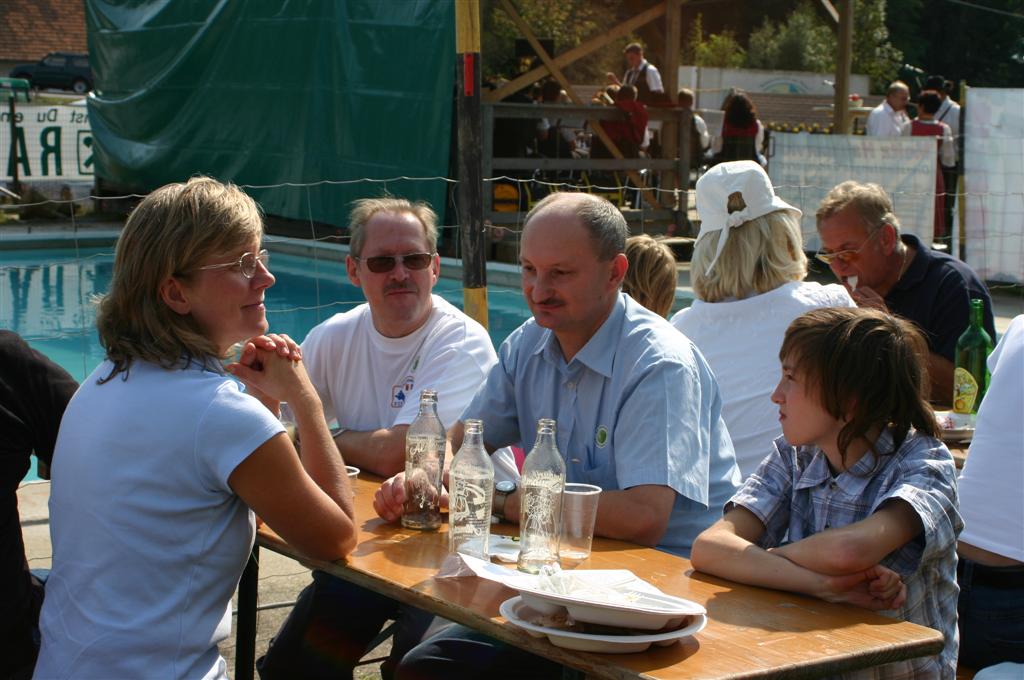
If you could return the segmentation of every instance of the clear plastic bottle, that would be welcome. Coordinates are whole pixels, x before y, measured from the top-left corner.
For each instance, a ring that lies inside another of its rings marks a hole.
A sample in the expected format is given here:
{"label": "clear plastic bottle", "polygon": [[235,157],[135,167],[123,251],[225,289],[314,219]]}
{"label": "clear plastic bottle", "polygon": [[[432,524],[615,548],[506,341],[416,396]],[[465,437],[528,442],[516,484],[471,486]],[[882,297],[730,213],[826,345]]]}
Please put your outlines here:
{"label": "clear plastic bottle", "polygon": [[403,527],[422,530],[437,530],[441,524],[440,502],[445,445],[445,429],[437,414],[437,393],[433,390],[422,390],[418,415],[410,425],[406,437],[405,483],[406,497],[401,520]]}
{"label": "clear plastic bottle", "polygon": [[488,547],[494,482],[494,466],[484,446],[482,420],[469,419],[465,421],[462,446],[452,460],[449,472],[450,491],[449,510],[449,533],[450,551],[472,555],[485,560],[489,559]]}
{"label": "clear plastic bottle", "polygon": [[557,446],[556,435],[556,422],[551,419],[540,419],[538,423],[535,445],[523,463],[521,482],[520,537],[520,553],[517,566],[519,570],[536,574],[544,565],[559,564],[559,545],[561,534],[561,510],[566,468]]}

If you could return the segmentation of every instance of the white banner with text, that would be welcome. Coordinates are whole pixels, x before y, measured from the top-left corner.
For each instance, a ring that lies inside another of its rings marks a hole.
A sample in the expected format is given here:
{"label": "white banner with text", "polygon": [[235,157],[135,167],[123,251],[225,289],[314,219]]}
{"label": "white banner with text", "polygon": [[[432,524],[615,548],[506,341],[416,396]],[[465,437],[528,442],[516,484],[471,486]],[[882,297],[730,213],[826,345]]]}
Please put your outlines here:
{"label": "white banner with text", "polygon": [[1024,89],[969,88],[965,105],[965,140],[964,173],[966,198],[965,203],[965,261],[985,280],[1022,284],[1024,280]]}
{"label": "white banner with text", "polygon": [[826,194],[836,185],[848,180],[880,184],[891,197],[902,231],[916,235],[926,243],[931,244],[934,232],[934,203],[937,161],[936,144],[933,139],[921,137],[876,137],[801,133],[797,134],[775,133],[771,138],[769,173],[777,193],[803,211],[802,226],[805,250],[813,251],[818,249],[815,213]]}
{"label": "white banner with text", "polygon": [[91,182],[94,174],[93,157],[93,139],[85,105],[81,104],[51,106],[18,103],[14,117],[13,135],[10,111],[5,104],[0,113],[0,169],[4,181],[12,181],[16,170],[19,181],[31,184],[38,182]]}

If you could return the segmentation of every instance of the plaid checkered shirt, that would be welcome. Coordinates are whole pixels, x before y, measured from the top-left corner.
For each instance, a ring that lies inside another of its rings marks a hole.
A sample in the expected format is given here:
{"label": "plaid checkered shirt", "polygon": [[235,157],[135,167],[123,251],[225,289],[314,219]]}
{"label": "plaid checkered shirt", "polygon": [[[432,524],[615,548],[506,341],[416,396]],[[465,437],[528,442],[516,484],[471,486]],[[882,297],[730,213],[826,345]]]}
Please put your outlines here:
{"label": "plaid checkered shirt", "polygon": [[880,457],[869,451],[848,471],[833,478],[824,452],[813,446],[792,447],[782,436],[774,441],[774,448],[726,506],[726,510],[734,504],[748,509],[764,523],[766,530],[757,545],[766,549],[802,539],[833,527],[841,527],[865,519],[889,499],[900,499],[914,508],[924,528],[920,535],[886,557],[881,564],[899,573],[908,590],[905,606],[881,614],[930,627],[945,634],[945,645],[941,655],[882,665],[842,676],[846,678],[955,678],[958,647],[957,615],[956,540],[964,525],[958,511],[955,464],[946,446],[937,440],[912,432],[894,454],[892,432],[886,429],[874,446]]}

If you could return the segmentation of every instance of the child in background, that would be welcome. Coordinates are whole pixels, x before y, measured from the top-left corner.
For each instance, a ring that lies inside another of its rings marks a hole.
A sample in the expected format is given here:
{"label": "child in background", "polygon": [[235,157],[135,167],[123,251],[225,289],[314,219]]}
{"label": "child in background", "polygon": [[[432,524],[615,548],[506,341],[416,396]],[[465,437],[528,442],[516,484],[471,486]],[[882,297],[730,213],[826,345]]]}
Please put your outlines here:
{"label": "child in background", "polygon": [[675,291],[677,284],[677,273],[675,256],[667,245],[646,234],[641,234],[627,239],[625,252],[628,262],[628,267],[623,284],[623,291],[643,306],[664,318],[670,311],[675,298]]}
{"label": "child in background", "polygon": [[774,449],[726,506],[724,517],[696,538],[691,559],[696,569],[740,582],[808,594],[831,601],[851,603],[941,631],[946,638],[942,654],[866,669],[855,677],[955,678],[958,646],[955,539],[964,525],[958,512],[955,465],[947,448],[935,438],[938,429],[927,401],[926,342],[911,323],[868,308],[824,308],[804,313],[789,326],[780,353],[783,375],[771,398],[778,406],[784,435],[774,441]]}

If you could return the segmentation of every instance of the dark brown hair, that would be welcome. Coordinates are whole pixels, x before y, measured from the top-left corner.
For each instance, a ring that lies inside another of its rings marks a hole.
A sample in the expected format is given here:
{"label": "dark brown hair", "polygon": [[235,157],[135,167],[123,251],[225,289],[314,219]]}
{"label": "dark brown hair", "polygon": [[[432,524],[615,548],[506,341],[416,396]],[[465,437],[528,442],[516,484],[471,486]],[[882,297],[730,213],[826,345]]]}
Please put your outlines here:
{"label": "dark brown hair", "polygon": [[873,451],[878,456],[892,453],[902,445],[911,427],[928,436],[937,437],[938,429],[933,412],[927,401],[929,382],[927,370],[928,347],[923,335],[911,322],[876,310],[863,308],[824,308],[810,311],[795,319],[787,330],[779,355],[781,360],[789,363],[806,379],[807,390],[817,390],[821,406],[834,418],[848,420],[839,433],[837,444],[844,461],[848,446],[881,424],[893,428],[894,447],[892,452]]}

